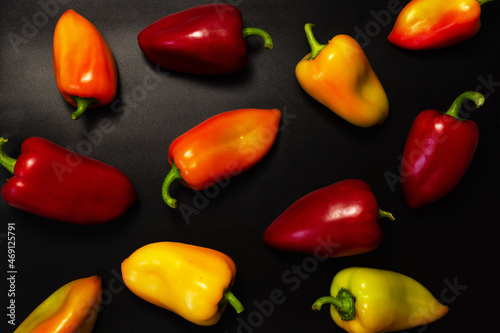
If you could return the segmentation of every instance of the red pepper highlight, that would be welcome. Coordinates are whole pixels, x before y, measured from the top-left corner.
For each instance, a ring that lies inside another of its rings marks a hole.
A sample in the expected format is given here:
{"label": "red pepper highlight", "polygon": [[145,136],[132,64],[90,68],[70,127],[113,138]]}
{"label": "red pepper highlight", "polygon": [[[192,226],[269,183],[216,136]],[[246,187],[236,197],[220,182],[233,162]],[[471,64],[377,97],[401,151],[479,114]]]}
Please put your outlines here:
{"label": "red pepper highlight", "polygon": [[272,222],[266,230],[263,237],[265,244],[278,249],[324,256],[335,257],[349,256],[368,252],[373,250],[381,244],[383,235],[378,220],[385,217],[395,220],[393,216],[389,213],[379,209],[376,199],[369,185],[360,179],[348,179],[330,185],[312,192],[301,198],[284,211],[277,219]]}
{"label": "red pepper highlight", "polygon": [[33,137],[25,140],[21,148],[22,152],[17,160],[7,156],[3,148],[7,140],[0,137],[0,164],[6,168],[13,175],[3,187],[1,192],[4,199],[11,206],[49,219],[76,224],[93,224],[106,222],[115,219],[124,213],[136,201],[136,193],[130,181],[125,174],[113,167],[97,160],[82,156],[42,138]]}
{"label": "red pepper highlight", "polygon": [[436,201],[443,197],[454,189],[459,183],[465,174],[473,158],[479,139],[479,128],[475,122],[461,118],[459,112],[462,105],[466,100],[473,100],[478,108],[484,104],[484,96],[478,92],[470,91],[462,94],[456,99],[448,111],[444,113],[434,110],[427,110],[420,113],[416,118],[413,123],[406,141],[403,154],[402,179],[402,191],[407,204],[411,208],[418,208]]}

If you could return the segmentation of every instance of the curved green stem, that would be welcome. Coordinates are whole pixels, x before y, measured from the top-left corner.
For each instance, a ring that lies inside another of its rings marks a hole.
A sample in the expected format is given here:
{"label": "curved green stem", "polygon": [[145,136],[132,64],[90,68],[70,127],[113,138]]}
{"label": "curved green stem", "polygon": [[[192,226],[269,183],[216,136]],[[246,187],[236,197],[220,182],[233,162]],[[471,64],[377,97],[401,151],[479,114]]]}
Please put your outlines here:
{"label": "curved green stem", "polygon": [[481,6],[485,4],[486,3],[493,1],[494,0],[477,0],[478,2]]}
{"label": "curved green stem", "polygon": [[163,183],[162,190],[162,195],[163,199],[168,206],[172,208],[176,208],[177,206],[177,200],[171,197],[169,192],[169,188],[172,183],[176,180],[182,180],[182,177],[180,171],[172,161],[172,167],[170,171],[167,175]]}
{"label": "curved green stem", "polygon": [[314,302],[312,306],[312,310],[319,311],[323,305],[328,304],[332,305],[338,312],[341,319],[345,321],[352,320],[355,318],[355,298],[346,288],[341,288],[338,293],[336,297],[330,296],[325,296],[320,298]]}
{"label": "curved green stem", "polygon": [[463,104],[466,100],[470,100],[474,102],[477,108],[481,107],[484,103],[485,99],[481,93],[474,91],[467,91],[458,96],[451,106],[445,114],[452,116],[457,119],[462,121],[466,119],[460,117],[459,113],[461,108]]}
{"label": "curved green stem", "polygon": [[2,137],[0,137],[0,165],[1,165],[6,169],[13,175],[14,173],[14,168],[17,161],[17,160],[6,155],[5,150],[4,152],[4,147],[8,140]]}
{"label": "curved green stem", "polygon": [[93,98],[85,98],[77,96],[73,96],[71,97],[76,104],[77,102],[77,110],[72,113],[71,118],[74,120],[78,119],[90,106],[100,103],[97,99]]}
{"label": "curved green stem", "polygon": [[326,45],[322,44],[319,43],[314,36],[313,32],[312,31],[312,27],[315,25],[311,23],[307,23],[305,26],[306,37],[311,49],[311,53],[309,58],[307,59],[309,60],[313,60],[321,51]]}
{"label": "curved green stem", "polygon": [[392,221],[395,221],[395,219],[392,213],[385,211],[379,208],[378,219],[380,220],[386,218],[387,218]]}
{"label": "curved green stem", "polygon": [[265,31],[261,29],[257,28],[249,27],[245,27],[247,28],[243,28],[242,32],[243,34],[243,38],[254,35],[261,37],[264,41],[264,47],[268,49],[273,49],[273,44],[271,36]]}
{"label": "curved green stem", "polygon": [[230,290],[226,290],[225,292],[224,290],[223,296],[219,304],[220,306],[224,304],[228,303],[235,309],[238,314],[245,310],[242,304],[235,296]]}

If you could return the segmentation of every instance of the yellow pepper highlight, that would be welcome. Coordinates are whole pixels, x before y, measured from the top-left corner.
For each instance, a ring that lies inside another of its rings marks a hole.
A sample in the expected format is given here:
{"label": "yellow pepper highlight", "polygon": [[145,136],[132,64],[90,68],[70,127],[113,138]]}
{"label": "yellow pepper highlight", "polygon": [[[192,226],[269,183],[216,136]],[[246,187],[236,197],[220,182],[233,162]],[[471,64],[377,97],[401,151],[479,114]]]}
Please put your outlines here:
{"label": "yellow pepper highlight", "polygon": [[309,95],[347,121],[359,127],[370,127],[377,124],[382,124],[389,115],[389,102],[382,85],[372,68],[365,54],[359,44],[352,37],[345,35],[337,35],[326,45],[319,44],[313,35],[312,30],[313,24],[309,23],[305,25],[306,35],[312,51],[297,64],[295,71],[296,77],[300,85]]}
{"label": "yellow pepper highlight", "polygon": [[428,289],[412,278],[396,272],[371,268],[353,267],[342,270],[334,277],[330,291],[332,296],[321,297],[313,304],[312,308],[319,311],[324,304],[331,304],[330,309],[331,315],[335,323],[349,333],[366,333],[389,332],[404,330],[428,324],[442,318],[448,311],[448,306],[439,303]]}
{"label": "yellow pepper highlight", "polygon": [[92,332],[100,306],[101,298],[101,279],[97,276],[78,279],[68,283],[57,290],[38,306],[19,326],[13,333],[88,333]]}
{"label": "yellow pepper highlight", "polygon": [[232,259],[225,254],[212,249],[176,242],[158,242],[143,246],[130,255],[121,265],[123,279],[127,287],[136,295],[151,303],[164,308],[175,313],[189,321],[198,325],[207,326],[216,324],[228,302],[239,312],[243,311],[243,307],[230,290],[234,282],[236,268]]}

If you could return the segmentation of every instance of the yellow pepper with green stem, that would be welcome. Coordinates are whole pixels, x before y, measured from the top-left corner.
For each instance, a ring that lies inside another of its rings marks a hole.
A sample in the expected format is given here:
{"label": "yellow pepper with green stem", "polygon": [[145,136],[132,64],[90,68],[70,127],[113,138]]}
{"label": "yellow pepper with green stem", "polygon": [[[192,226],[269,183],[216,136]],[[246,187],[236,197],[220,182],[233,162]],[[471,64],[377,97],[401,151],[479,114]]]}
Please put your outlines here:
{"label": "yellow pepper with green stem", "polygon": [[158,242],[143,246],[130,255],[121,265],[122,275],[126,286],[136,295],[151,303],[173,312],[193,323],[203,326],[208,326],[216,324],[228,303],[233,306],[238,313],[243,312],[243,306],[230,290],[234,282],[236,270],[233,260],[225,254],[215,250],[193,245],[175,242]]}

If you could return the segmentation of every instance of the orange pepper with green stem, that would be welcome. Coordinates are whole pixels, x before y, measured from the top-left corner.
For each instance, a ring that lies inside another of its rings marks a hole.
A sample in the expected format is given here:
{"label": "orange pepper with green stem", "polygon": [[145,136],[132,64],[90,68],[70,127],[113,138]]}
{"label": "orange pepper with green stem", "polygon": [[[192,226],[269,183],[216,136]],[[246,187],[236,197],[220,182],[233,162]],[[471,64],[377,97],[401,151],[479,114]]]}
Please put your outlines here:
{"label": "orange pepper with green stem", "polygon": [[360,127],[368,127],[383,123],[387,118],[389,111],[389,104],[388,99],[381,83],[371,66],[365,54],[359,44],[352,37],[345,35],[338,35],[331,39],[327,45],[320,44],[315,38],[312,32],[313,24],[307,23],[305,27],[307,39],[311,48],[311,53],[305,56],[297,65],[295,70],[296,78],[303,89],[312,97],[349,122]]}
{"label": "orange pepper with green stem", "polygon": [[54,73],[58,89],[66,101],[78,109],[71,115],[74,120],[81,116],[87,109],[110,104],[115,99],[117,88],[117,72],[115,60],[111,50],[100,32],[93,24],[70,8],[61,16],[56,25],[53,41],[53,61]]}

